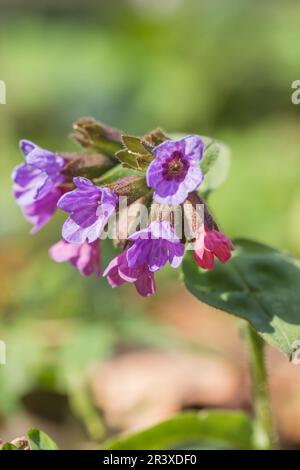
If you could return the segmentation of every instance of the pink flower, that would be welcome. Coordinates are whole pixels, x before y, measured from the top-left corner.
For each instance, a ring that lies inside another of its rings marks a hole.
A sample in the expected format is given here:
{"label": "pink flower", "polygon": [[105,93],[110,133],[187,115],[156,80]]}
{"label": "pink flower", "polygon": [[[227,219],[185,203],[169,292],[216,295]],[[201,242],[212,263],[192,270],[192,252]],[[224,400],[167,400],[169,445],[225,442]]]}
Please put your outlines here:
{"label": "pink flower", "polygon": [[50,248],[49,255],[54,261],[58,262],[62,262],[67,261],[75,267],[84,276],[88,276],[94,274],[99,277],[101,273],[100,266],[100,257],[99,240],[95,241],[89,244],[90,243],[85,242],[81,244],[72,244],[65,241],[61,240]]}
{"label": "pink flower", "polygon": [[204,225],[195,243],[194,248],[194,255],[196,263],[203,269],[210,269],[210,270],[214,268],[214,256],[216,256],[222,263],[226,263],[230,259],[231,255],[231,251],[233,251],[234,247],[230,240],[221,232],[214,229],[209,231]]}
{"label": "pink flower", "polygon": [[15,446],[19,450],[31,450],[29,442],[26,436],[22,436],[22,437],[15,438],[15,439],[11,441],[11,444]]}

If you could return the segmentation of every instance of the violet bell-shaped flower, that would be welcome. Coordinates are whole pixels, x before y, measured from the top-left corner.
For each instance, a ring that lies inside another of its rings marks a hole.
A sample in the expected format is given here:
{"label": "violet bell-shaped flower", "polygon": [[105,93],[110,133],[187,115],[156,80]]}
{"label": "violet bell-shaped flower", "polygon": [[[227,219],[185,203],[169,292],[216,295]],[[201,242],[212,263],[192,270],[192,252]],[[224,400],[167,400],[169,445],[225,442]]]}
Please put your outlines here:
{"label": "violet bell-shaped flower", "polygon": [[42,148],[31,142],[23,139],[20,143],[20,148],[25,158],[25,163],[18,165],[14,170],[12,175],[13,183],[13,190],[16,201],[20,207],[24,216],[33,226],[31,233],[35,233],[43,227],[49,220],[57,208],[57,203],[64,191],[61,187],[65,180],[65,176],[61,172],[65,164],[63,157]]}
{"label": "violet bell-shaped flower", "polygon": [[87,241],[91,243],[98,239],[112,214],[115,212],[118,202],[118,197],[111,189],[94,185],[91,181],[83,177],[77,177],[72,180],[77,188],[63,195],[58,202],[58,207],[71,215],[65,222],[62,229],[62,236],[65,241],[76,244],[81,244]]}
{"label": "violet bell-shaped flower", "polygon": [[151,295],[155,292],[155,288],[154,273],[150,271],[148,267],[145,263],[138,266],[134,268],[129,267],[127,259],[127,250],[126,250],[112,260],[104,272],[103,276],[106,276],[110,285],[114,288],[119,286],[125,283],[133,283],[135,286],[139,294],[145,297]]}
{"label": "violet bell-shaped flower", "polygon": [[154,192],[153,196],[154,200],[162,204],[178,205],[184,202],[188,195],[190,193],[198,188],[202,181],[204,176],[200,166],[200,162],[202,158],[205,146],[201,138],[195,135],[192,135],[178,140],[168,140],[159,145],[152,150],[155,157],[149,166],[147,170],[146,178],[148,187],[153,188]]}
{"label": "violet bell-shaped flower", "polygon": [[129,237],[129,240],[134,243],[127,251],[127,259],[129,267],[134,268],[144,264],[148,267],[151,272],[157,271],[163,268],[168,261],[173,268],[176,268],[180,265],[184,255],[184,245],[177,236],[173,227],[169,221],[165,220],[166,221],[154,221],[145,229],[136,232]]}

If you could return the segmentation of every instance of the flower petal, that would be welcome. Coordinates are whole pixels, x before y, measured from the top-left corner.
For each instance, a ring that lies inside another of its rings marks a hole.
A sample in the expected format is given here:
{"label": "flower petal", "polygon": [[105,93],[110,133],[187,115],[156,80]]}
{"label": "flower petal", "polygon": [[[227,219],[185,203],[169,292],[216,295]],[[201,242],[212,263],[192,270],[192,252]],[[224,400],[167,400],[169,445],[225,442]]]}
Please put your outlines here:
{"label": "flower petal", "polygon": [[30,153],[30,152],[36,148],[37,148],[37,145],[32,142],[24,139],[20,141],[19,144],[20,149],[24,156],[25,156]]}
{"label": "flower petal", "polygon": [[153,273],[145,272],[139,277],[135,283],[135,286],[139,294],[145,297],[149,296],[155,293],[156,287]]}

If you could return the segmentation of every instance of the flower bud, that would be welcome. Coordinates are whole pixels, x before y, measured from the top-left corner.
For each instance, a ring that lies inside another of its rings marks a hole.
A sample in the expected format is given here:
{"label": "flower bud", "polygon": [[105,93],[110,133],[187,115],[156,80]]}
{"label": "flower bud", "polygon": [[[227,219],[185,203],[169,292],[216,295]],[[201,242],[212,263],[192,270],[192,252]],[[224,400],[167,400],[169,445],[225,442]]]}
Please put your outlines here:
{"label": "flower bud", "polygon": [[117,196],[122,197],[127,197],[127,202],[129,205],[141,197],[145,195],[150,192],[150,191],[146,184],[144,177],[142,176],[130,175],[132,176],[127,176],[107,185]]}
{"label": "flower bud", "polygon": [[87,154],[67,154],[63,153],[62,155],[66,162],[66,164],[62,172],[66,177],[72,180],[75,177],[80,176],[85,177],[91,179],[96,178],[100,176],[115,165],[114,161],[105,155],[99,153]]}
{"label": "flower bud", "polygon": [[92,118],[82,118],[73,124],[73,129],[76,131],[69,136],[83,147],[98,151],[110,157],[113,157],[116,151],[120,150],[122,147],[121,133],[117,130],[106,126],[98,122]]}

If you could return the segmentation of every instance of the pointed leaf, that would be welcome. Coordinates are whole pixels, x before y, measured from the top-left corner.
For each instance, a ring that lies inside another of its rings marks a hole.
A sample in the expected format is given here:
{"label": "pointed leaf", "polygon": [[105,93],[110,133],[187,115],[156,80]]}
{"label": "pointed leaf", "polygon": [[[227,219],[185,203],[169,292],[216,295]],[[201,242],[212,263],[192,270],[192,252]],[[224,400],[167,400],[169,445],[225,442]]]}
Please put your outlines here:
{"label": "pointed leaf", "polygon": [[120,164],[109,170],[106,172],[99,178],[95,180],[94,181],[95,184],[103,185],[104,184],[108,184],[113,182],[119,179],[127,176],[136,175],[141,175],[143,174],[139,171],[129,168],[124,167]]}
{"label": "pointed leaf", "polygon": [[197,266],[194,259],[193,252],[188,252],[183,263],[184,282],[188,290],[200,300],[210,305],[249,321],[259,334],[269,343],[283,352],[291,359],[298,353],[300,342],[300,263],[287,254],[262,244],[247,240],[235,240],[234,244],[236,248],[231,260],[225,264],[217,263],[213,271],[203,270]]}
{"label": "pointed leaf", "polygon": [[218,188],[227,178],[229,173],[230,165],[230,151],[228,147],[221,142],[211,140],[203,139],[207,141],[202,161],[200,166],[205,174],[205,178],[200,187],[200,192],[204,193],[208,193]]}
{"label": "pointed leaf", "polygon": [[183,413],[177,416],[143,431],[108,442],[103,448],[110,450],[155,450],[168,449],[189,448],[188,446],[202,445],[203,443],[218,446],[223,446],[235,449],[250,449],[253,447],[252,442],[252,423],[249,417],[241,412],[215,411],[203,411],[199,412],[191,412]]}
{"label": "pointed leaf", "polygon": [[19,449],[14,445],[9,442],[7,442],[3,444],[0,450],[21,450]]}
{"label": "pointed leaf", "polygon": [[153,159],[153,157],[150,153],[144,154],[138,154],[131,151],[127,149],[119,150],[116,154],[116,159],[117,157],[125,168],[130,168],[141,171],[145,171]]}
{"label": "pointed leaf", "polygon": [[123,143],[126,148],[131,151],[135,153],[144,155],[149,153],[147,149],[145,148],[141,142],[141,139],[137,137],[125,135],[123,135],[122,138]]}
{"label": "pointed leaf", "polygon": [[45,433],[35,428],[31,428],[27,433],[28,439],[30,446],[31,450],[58,450],[58,447],[54,441]]}

